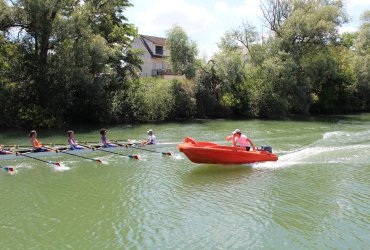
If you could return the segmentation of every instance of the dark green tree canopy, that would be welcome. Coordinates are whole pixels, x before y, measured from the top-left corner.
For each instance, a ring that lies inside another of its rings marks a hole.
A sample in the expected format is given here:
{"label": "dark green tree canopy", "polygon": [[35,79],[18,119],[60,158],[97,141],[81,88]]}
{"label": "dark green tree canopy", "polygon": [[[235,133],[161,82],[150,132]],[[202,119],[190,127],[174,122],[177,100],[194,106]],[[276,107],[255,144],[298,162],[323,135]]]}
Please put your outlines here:
{"label": "dark green tree canopy", "polygon": [[188,36],[184,29],[176,25],[167,32],[167,47],[170,52],[169,63],[177,75],[185,75],[187,79],[179,80],[169,80],[157,78],[137,78],[143,62],[138,55],[142,52],[131,49],[130,45],[137,32],[125,17],[125,8],[132,6],[129,0],[0,0],[0,110],[0,126],[21,126],[30,128],[36,126],[56,126],[64,123],[81,122],[146,122],[188,119],[193,117],[208,118],[254,117],[279,118],[292,114],[306,115],[313,114],[329,114],[370,111],[370,10],[366,10],[361,19],[361,25],[356,32],[339,34],[340,26],[347,21],[343,1],[339,0],[262,0],[261,6],[268,33],[262,38],[255,27],[246,20],[237,28],[228,31],[219,43],[219,52],[209,60],[197,59],[198,47]]}
{"label": "dark green tree canopy", "polygon": [[[22,51],[23,58],[17,70],[25,73],[23,79],[16,79],[23,85],[21,89],[32,93],[30,102],[34,105],[24,109],[25,114],[36,113],[31,110],[43,113],[43,116],[51,116],[50,120],[64,119],[65,116],[80,117],[80,113],[85,109],[94,106],[101,106],[103,109],[95,109],[99,112],[109,107],[105,100],[111,91],[120,87],[123,80],[136,74],[136,70],[140,67],[141,61],[137,59],[136,51],[129,51],[132,39],[137,35],[137,31],[124,15],[124,10],[132,4],[127,0],[115,0],[111,1],[97,0],[76,1],[72,0],[19,0],[10,1],[0,0],[0,30],[9,37],[8,41],[19,47]],[[60,102],[65,103],[64,108],[57,113],[52,111],[58,107]],[[96,117],[102,116],[96,112]]]}

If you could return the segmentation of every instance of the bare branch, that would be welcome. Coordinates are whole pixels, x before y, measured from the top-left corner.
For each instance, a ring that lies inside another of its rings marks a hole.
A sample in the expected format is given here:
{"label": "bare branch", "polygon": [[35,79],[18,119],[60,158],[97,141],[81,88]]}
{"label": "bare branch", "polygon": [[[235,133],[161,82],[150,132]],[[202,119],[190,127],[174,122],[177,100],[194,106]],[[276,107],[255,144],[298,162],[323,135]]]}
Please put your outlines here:
{"label": "bare branch", "polygon": [[16,6],[16,2],[15,4],[13,0],[9,0],[9,2],[11,2],[13,6]]}
{"label": "bare branch", "polygon": [[258,41],[258,36],[259,38],[258,32],[254,29],[256,28],[248,23],[249,22],[244,21],[242,25],[239,29],[233,30],[233,35],[235,39],[239,42],[247,49],[248,53],[247,53],[255,63],[259,65],[261,67],[263,67],[259,61],[254,57],[254,54],[251,47],[252,44]]}
{"label": "bare branch", "polygon": [[289,1],[285,0],[267,0],[263,3],[261,3],[260,7],[264,17],[265,23],[269,29],[275,33],[276,35],[280,36],[280,29],[283,24],[287,18],[291,15],[293,7]]}

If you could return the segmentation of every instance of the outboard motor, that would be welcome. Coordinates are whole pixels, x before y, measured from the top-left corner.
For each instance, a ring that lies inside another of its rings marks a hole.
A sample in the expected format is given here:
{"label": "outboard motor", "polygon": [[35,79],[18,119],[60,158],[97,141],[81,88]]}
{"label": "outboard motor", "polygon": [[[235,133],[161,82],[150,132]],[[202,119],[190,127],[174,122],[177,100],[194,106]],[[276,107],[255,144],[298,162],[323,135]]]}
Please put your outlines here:
{"label": "outboard motor", "polygon": [[262,151],[269,151],[267,152],[272,153],[272,147],[267,145],[263,145],[265,146],[262,146],[257,150]]}

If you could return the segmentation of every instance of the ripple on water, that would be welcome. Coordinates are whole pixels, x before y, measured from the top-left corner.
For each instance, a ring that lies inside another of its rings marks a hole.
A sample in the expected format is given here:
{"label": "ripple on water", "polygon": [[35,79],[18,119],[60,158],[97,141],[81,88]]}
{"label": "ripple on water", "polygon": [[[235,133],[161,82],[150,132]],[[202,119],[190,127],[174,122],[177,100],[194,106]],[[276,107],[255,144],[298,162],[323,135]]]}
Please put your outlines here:
{"label": "ripple on water", "polygon": [[[314,124],[310,122],[290,123],[273,122],[275,127],[268,122],[234,121],[222,123],[219,131],[214,132],[214,127],[201,123],[196,125],[194,135],[204,131],[204,138],[213,134],[224,141],[224,131],[231,131],[236,127],[248,126],[255,129],[260,142],[270,141],[280,156],[277,162],[260,163],[249,166],[223,166],[194,164],[178,152],[172,157],[165,157],[158,153],[129,151],[139,155],[139,161],[102,153],[98,155],[109,164],[105,165],[73,157],[63,156],[51,159],[60,160],[73,171],[55,173],[47,165],[24,159],[25,167],[19,167],[20,172],[16,176],[0,175],[1,200],[0,207],[5,212],[0,215],[2,235],[1,245],[7,248],[21,248],[26,245],[32,248],[51,248],[104,249],[263,249],[338,249],[342,248],[365,249],[369,245],[370,177],[368,134],[357,127],[353,129],[345,124],[336,124],[334,130],[329,122]],[[179,138],[177,129],[173,136]],[[258,125],[264,125],[268,133]]]}

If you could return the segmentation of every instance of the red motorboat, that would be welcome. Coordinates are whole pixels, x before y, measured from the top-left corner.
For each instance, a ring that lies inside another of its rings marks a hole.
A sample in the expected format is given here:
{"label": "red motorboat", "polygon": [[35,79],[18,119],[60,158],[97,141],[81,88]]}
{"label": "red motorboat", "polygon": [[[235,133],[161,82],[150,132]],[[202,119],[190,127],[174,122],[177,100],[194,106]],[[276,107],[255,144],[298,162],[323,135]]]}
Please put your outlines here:
{"label": "red motorboat", "polygon": [[272,148],[269,146],[264,146],[260,149],[248,151],[244,148],[232,146],[224,146],[209,142],[198,142],[193,139],[189,137],[186,137],[183,143],[182,143],[177,146],[179,150],[187,156],[191,161],[195,163],[216,164],[245,164],[259,162],[273,161],[277,161],[278,157],[272,153]]}

